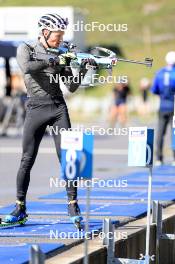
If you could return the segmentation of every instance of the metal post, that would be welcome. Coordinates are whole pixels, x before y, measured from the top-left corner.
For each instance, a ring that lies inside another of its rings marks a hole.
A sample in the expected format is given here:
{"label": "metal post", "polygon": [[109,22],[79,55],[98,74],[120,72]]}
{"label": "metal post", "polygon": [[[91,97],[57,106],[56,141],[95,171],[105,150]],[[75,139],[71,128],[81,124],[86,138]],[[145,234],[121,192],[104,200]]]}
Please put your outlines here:
{"label": "metal post", "polygon": [[155,224],[156,222],[156,264],[159,264],[160,262],[160,240],[175,240],[175,234],[166,234],[162,233],[162,222],[163,224],[162,217],[162,206],[158,201],[153,203],[156,205],[154,206],[155,210],[153,221]]}
{"label": "metal post", "polygon": [[124,258],[115,258],[115,249],[114,232],[114,226],[111,221],[111,219],[107,218],[103,220],[103,233],[104,237],[103,241],[103,245],[107,246],[107,264],[145,264],[145,260],[130,259]]}
{"label": "metal post", "polygon": [[146,242],[145,259],[145,264],[149,264],[150,255],[149,254],[150,238],[150,231],[151,215],[151,202],[152,186],[152,166],[150,166],[149,169],[148,187],[148,198],[147,215],[147,221],[146,238]]}
{"label": "metal post", "polygon": [[160,239],[162,235],[162,205],[158,202],[160,201],[153,201],[153,214],[152,223],[155,223],[156,225],[156,264],[159,264],[160,260]]}
{"label": "metal post", "polygon": [[39,245],[32,245],[30,251],[30,264],[44,264],[45,259],[45,255],[40,248]]}
{"label": "metal post", "polygon": [[[150,260],[154,260],[154,256],[150,256],[149,254],[150,240],[150,235],[151,215],[151,206],[152,186],[152,166],[150,166],[149,169],[148,188],[148,198],[147,215],[147,219],[146,238],[146,246],[144,260],[129,259],[119,258],[115,258],[115,251],[114,232],[114,228],[112,227],[111,220],[109,219],[104,219],[103,226],[105,237],[102,244],[107,246],[107,264],[109,264],[116,263],[114,264],[123,263],[131,263],[135,264],[137,263],[142,264],[140,263],[149,264]],[[162,230],[161,221],[157,221],[162,218],[161,217],[160,213],[161,211],[159,207],[157,210],[154,210],[153,222],[155,219],[158,224],[159,230]],[[109,233],[112,229],[112,234],[111,238],[113,239],[109,239],[109,234]],[[156,209],[156,203],[153,208]],[[106,236],[107,232],[108,234],[107,238]]]}
{"label": "metal post", "polygon": [[103,245],[106,245],[107,247],[107,264],[116,263],[114,262],[115,260],[115,251],[114,234],[114,227],[110,218],[105,218],[103,221],[103,233],[104,237],[103,241]]}
{"label": "metal post", "polygon": [[110,218],[109,225],[109,233],[107,234],[108,244],[108,250],[107,263],[110,264],[115,263],[115,248],[114,233],[114,226],[111,221],[111,220]]}
{"label": "metal post", "polygon": [[103,245],[109,246],[110,242],[108,241],[110,240],[109,237],[109,233],[113,231],[112,227],[112,223],[110,218],[105,218],[103,221],[103,232],[104,234]]}
{"label": "metal post", "polygon": [[157,221],[157,203],[159,202],[154,200],[152,203],[152,224],[156,224],[157,223],[156,219]]}
{"label": "metal post", "polygon": [[162,206],[158,201],[157,206],[157,212],[156,227],[157,225],[156,234],[156,264],[159,264],[160,260],[160,237],[162,234]]}
{"label": "metal post", "polygon": [[85,240],[84,255],[85,255],[84,260],[84,264],[88,264],[89,263],[88,252],[88,242],[89,236],[88,238],[89,226],[89,219],[90,203],[90,186],[87,186],[86,193],[86,217],[85,232]]}

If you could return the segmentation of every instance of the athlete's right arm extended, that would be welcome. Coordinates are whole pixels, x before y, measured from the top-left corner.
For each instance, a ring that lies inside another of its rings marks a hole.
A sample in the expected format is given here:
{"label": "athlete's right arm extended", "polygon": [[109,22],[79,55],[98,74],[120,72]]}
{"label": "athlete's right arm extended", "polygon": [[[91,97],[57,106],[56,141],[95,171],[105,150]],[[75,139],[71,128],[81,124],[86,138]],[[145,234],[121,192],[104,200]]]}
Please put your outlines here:
{"label": "athlete's right arm extended", "polygon": [[30,52],[30,48],[24,43],[20,45],[17,50],[17,61],[20,67],[20,68],[24,74],[28,74],[37,72],[48,67],[48,63],[45,61],[32,61],[31,59]]}

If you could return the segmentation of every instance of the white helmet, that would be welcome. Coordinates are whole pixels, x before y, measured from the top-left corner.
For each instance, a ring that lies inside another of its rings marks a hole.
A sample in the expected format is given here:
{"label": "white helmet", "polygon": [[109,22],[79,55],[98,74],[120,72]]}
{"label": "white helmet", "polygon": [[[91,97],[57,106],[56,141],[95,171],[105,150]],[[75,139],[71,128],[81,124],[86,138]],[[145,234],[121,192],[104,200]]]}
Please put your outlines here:
{"label": "white helmet", "polygon": [[166,63],[169,65],[174,65],[175,63],[175,51],[171,51],[167,53],[165,59]]}
{"label": "white helmet", "polygon": [[57,31],[61,30],[64,31],[67,27],[68,23],[68,19],[67,18],[65,19],[60,16],[57,14],[45,14],[47,15],[44,15],[39,19],[38,24],[40,31],[44,30],[42,29],[48,29],[50,31]]}

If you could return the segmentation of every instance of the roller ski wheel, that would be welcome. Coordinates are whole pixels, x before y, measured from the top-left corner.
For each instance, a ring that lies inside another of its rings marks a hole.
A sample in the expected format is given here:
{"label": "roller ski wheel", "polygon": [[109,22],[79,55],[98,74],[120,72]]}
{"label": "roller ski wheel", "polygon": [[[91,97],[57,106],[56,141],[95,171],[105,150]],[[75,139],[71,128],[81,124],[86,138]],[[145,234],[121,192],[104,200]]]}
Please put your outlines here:
{"label": "roller ski wheel", "polygon": [[22,220],[15,222],[11,223],[13,222],[7,222],[3,221],[0,217],[0,229],[2,226],[2,228],[6,227],[21,226],[25,225],[26,221],[27,221],[27,217]]}
{"label": "roller ski wheel", "polygon": [[83,230],[83,225],[82,223],[83,217],[81,216],[80,209],[77,202],[79,201],[76,200],[72,200],[68,202],[68,213],[70,217],[71,222],[73,223],[76,228],[80,231]]}
{"label": "roller ski wheel", "polygon": [[76,228],[77,229],[80,231],[81,231],[85,228],[84,227],[82,223],[83,217],[79,216],[74,216],[70,218],[70,219]]}
{"label": "roller ski wheel", "polygon": [[16,226],[16,224],[21,225],[25,224],[25,223],[27,220],[28,215],[26,213],[26,207],[24,202],[20,201],[16,201],[16,203],[15,210],[13,210],[8,216],[7,214],[3,222],[5,223],[3,224],[7,224],[11,225],[15,224]]}

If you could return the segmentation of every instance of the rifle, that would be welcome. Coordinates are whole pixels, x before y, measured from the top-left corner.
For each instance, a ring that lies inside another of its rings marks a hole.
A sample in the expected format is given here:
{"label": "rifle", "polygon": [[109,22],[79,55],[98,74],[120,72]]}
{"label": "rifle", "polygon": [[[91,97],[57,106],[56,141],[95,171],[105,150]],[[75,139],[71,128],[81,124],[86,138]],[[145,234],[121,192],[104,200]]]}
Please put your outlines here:
{"label": "rifle", "polygon": [[[57,59],[60,67],[64,67],[81,68],[81,64],[84,59],[93,59],[96,63],[97,66],[89,66],[86,68],[99,69],[107,69],[112,71],[112,67],[116,65],[116,63],[120,61],[129,63],[140,64],[144,65],[148,67],[152,67],[153,59],[149,58],[145,58],[145,60],[144,61],[132,60],[122,58],[118,58],[116,54],[112,51],[103,47],[96,47],[92,49],[93,53],[95,52],[99,53],[101,52],[105,54],[106,55],[101,55],[76,51],[76,46],[72,44],[64,41],[61,47],[56,49],[50,48],[47,49],[48,54],[44,53],[36,52],[32,51],[31,54],[33,60],[38,60],[40,61],[44,60]],[[69,67],[66,64],[65,57],[70,58],[71,62]]]}

